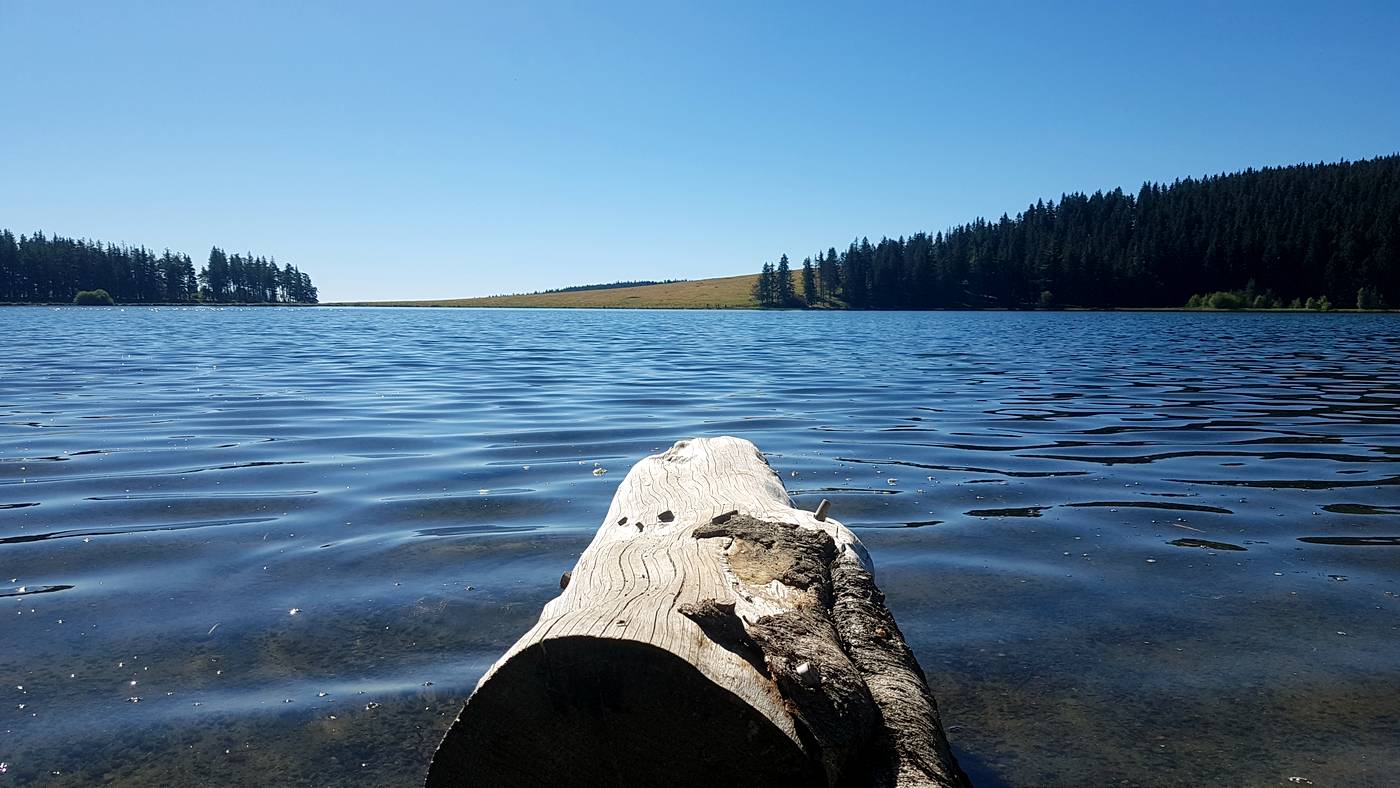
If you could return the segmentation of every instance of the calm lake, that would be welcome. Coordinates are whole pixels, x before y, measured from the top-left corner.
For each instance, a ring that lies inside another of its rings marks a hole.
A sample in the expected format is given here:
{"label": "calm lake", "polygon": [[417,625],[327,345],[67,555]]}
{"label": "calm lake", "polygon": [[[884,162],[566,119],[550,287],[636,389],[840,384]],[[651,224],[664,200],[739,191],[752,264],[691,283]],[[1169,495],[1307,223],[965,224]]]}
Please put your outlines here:
{"label": "calm lake", "polygon": [[2,308],[0,321],[0,784],[418,785],[437,742],[483,670],[533,622],[599,524],[616,485],[634,461],[689,436],[735,434],[756,441],[805,509],[825,498],[870,549],[881,584],[938,697],[956,752],[979,786],[1248,784],[1393,785],[1400,768],[1400,323],[1395,315],[1108,313],[869,313],[167,308]]}

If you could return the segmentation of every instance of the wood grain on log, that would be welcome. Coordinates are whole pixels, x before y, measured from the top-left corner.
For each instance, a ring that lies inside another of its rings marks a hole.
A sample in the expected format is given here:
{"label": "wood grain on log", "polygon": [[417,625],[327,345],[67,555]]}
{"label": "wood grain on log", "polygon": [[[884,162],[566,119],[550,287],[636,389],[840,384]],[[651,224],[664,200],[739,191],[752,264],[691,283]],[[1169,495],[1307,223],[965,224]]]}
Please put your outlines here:
{"label": "wood grain on log", "polygon": [[869,557],[857,538],[839,522],[793,508],[782,483],[752,443],[733,437],[688,440],[638,463],[621,483],[600,529],[538,621],[488,670],[442,742],[428,773],[429,786],[648,786],[963,786],[967,782],[950,753],[928,685],[874,584]]}

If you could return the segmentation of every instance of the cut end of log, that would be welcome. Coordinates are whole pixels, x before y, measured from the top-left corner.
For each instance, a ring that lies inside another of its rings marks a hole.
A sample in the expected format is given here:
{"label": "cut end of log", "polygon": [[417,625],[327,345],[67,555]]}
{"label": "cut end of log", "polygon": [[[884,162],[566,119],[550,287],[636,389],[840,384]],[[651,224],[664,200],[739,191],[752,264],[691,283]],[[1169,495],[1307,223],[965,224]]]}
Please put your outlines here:
{"label": "cut end of log", "polygon": [[748,702],[727,691],[670,651],[634,641],[568,637],[537,644],[512,656],[471,699],[474,725],[453,725],[434,759],[426,783],[431,788],[478,786],[533,788],[552,785],[609,786],[804,786],[823,785],[825,777],[803,749]]}

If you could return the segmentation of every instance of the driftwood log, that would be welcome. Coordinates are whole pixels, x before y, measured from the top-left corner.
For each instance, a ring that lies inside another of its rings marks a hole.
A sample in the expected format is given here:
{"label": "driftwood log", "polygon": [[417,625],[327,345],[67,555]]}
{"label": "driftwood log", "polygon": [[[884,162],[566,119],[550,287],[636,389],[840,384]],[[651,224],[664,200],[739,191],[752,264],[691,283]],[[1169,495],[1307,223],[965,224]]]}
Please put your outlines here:
{"label": "driftwood log", "polygon": [[539,619],[485,674],[443,740],[428,771],[427,786],[967,786],[949,748],[929,686],[874,583],[869,557],[854,534],[833,519],[793,508],[783,485],[752,443],[733,437],[689,440],[639,462],[622,482],[600,529]]}

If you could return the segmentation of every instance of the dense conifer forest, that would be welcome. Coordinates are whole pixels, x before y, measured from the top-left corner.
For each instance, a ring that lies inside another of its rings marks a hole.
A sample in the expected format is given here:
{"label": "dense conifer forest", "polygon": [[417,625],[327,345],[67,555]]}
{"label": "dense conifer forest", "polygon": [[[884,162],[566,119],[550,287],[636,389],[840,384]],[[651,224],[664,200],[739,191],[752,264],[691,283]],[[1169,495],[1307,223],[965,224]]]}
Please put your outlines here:
{"label": "dense conifer forest", "polygon": [[103,290],[119,303],[317,303],[318,293],[309,276],[289,264],[279,267],[276,260],[250,254],[229,254],[215,247],[198,273],[190,256],[165,249],[160,255],[144,247],[121,246],[36,233],[17,237],[11,231],[0,229],[0,303],[72,303],[79,292]]}
{"label": "dense conifer forest", "polygon": [[802,293],[793,287],[788,257],[764,265],[754,293],[763,306],[824,306],[869,309],[1090,307],[1252,307],[1299,306],[1337,307],[1400,305],[1400,154],[1363,161],[1276,167],[1143,186],[1135,196],[1121,191],[1067,194],[1057,202],[1038,201],[1017,216],[977,221],[933,234],[920,232],[908,238],[854,241],[844,250],[829,248],[801,262]]}

